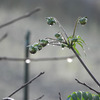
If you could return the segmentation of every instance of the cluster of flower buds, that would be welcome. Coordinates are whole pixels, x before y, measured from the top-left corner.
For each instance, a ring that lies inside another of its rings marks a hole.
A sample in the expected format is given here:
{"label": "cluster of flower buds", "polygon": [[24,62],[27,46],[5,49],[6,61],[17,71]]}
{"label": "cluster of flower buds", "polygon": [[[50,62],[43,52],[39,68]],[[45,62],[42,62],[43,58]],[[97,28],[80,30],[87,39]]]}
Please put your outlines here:
{"label": "cluster of flower buds", "polygon": [[51,26],[52,25],[56,24],[56,19],[53,17],[47,17],[46,20],[47,20],[47,24]]}
{"label": "cluster of flower buds", "polygon": [[63,40],[63,38],[60,33],[56,33],[55,36],[59,42],[62,42]]}
{"label": "cluster of flower buds", "polygon": [[79,17],[79,22],[81,25],[85,25],[86,24],[88,20],[87,17],[81,17],[80,19]]}
{"label": "cluster of flower buds", "polygon": [[36,52],[40,50],[48,44],[48,42],[49,41],[45,40],[41,39],[43,40],[39,40],[39,43],[35,43],[32,45],[27,46],[29,47],[29,51],[31,54],[35,54]]}

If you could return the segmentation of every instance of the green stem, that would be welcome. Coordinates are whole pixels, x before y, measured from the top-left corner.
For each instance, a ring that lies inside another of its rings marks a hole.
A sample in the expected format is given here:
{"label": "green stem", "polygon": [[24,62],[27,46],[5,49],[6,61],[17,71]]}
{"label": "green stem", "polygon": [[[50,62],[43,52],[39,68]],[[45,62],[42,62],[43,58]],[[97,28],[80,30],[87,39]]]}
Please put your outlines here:
{"label": "green stem", "polygon": [[75,24],[73,33],[73,37],[75,37],[75,33],[78,22],[78,21],[80,17],[78,17]]}
{"label": "green stem", "polygon": [[[57,19],[55,18],[56,21],[59,27],[64,33],[64,34],[68,39],[67,32],[66,31]],[[62,33],[61,34],[63,37],[65,41],[66,41],[66,40]]]}

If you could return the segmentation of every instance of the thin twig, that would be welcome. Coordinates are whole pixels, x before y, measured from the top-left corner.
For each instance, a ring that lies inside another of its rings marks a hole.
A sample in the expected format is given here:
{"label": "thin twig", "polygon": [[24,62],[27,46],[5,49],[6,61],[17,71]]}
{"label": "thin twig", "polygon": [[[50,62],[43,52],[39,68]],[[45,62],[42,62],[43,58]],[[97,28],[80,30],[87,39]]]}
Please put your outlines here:
{"label": "thin twig", "polygon": [[23,19],[29,17],[35,13],[41,10],[39,9],[41,8],[37,8],[32,11],[24,15],[10,21],[1,25],[0,24],[0,29],[11,24]]}
{"label": "thin twig", "polygon": [[[62,30],[63,31],[65,36],[68,38],[67,32],[66,31],[57,19],[55,18],[56,21],[58,25]],[[66,43],[66,40],[62,33],[61,34],[65,41]]]}
{"label": "thin twig", "polygon": [[75,35],[75,33],[78,22],[80,18],[81,17],[78,17],[75,24],[73,34],[73,38]]}
{"label": "thin twig", "polygon": [[100,94],[100,92],[97,91],[89,86],[85,83],[80,82],[78,79],[75,79],[78,83],[85,86],[91,90],[98,94]]}
{"label": "thin twig", "polygon": [[[32,62],[41,61],[48,61],[61,60],[65,60],[69,58],[73,58],[72,59],[76,57],[75,55],[71,56],[63,57],[59,57],[47,58],[38,58],[36,59],[28,58],[31,62],[34,61]],[[22,58],[16,58],[4,57],[0,57],[0,60],[15,61],[26,61],[28,59]]]}
{"label": "thin twig", "polygon": [[47,37],[47,38],[44,39],[51,40],[58,40],[56,39],[55,39]]}
{"label": "thin twig", "polygon": [[35,100],[39,100],[43,98],[45,96],[43,95],[39,97],[36,99],[32,99]]}
{"label": "thin twig", "polygon": [[5,34],[0,38],[0,42],[5,39],[8,35],[7,33]]}
{"label": "thin twig", "polygon": [[10,97],[16,93],[20,90],[24,88],[25,87],[30,84],[39,77],[45,73],[43,72],[40,73],[40,74],[26,83],[16,90],[7,97]]}
{"label": "thin twig", "polygon": [[59,93],[59,100],[62,100],[61,93],[59,91],[58,95]]}

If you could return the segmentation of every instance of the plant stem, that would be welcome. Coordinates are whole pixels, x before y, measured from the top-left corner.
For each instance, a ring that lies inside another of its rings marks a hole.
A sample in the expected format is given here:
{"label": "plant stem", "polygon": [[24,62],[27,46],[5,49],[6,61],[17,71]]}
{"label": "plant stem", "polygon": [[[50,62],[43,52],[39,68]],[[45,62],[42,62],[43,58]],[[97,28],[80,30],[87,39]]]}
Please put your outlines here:
{"label": "plant stem", "polygon": [[85,64],[80,57],[76,52],[72,46],[71,48],[73,52],[74,52],[78,59],[86,70],[91,77],[96,83],[100,88],[100,84],[93,75]]}
{"label": "plant stem", "polygon": [[77,28],[78,21],[80,17],[78,17],[75,24],[73,34],[73,38],[75,36],[76,26]]}
{"label": "plant stem", "polygon": [[[57,19],[55,18],[56,21],[59,27],[64,33],[64,34],[68,39],[67,32],[66,31]],[[62,33],[61,34],[63,37],[65,41],[66,41],[66,40]]]}
{"label": "plant stem", "polygon": [[[77,53],[73,47],[71,47],[71,49],[75,54],[78,59],[85,69],[91,77],[96,83],[100,88],[100,84],[93,75],[85,64]],[[67,38],[68,38],[67,33],[63,27],[57,19],[57,22],[59,26],[59,28],[61,28],[64,33],[66,37]],[[78,21],[80,17],[79,16],[76,22],[73,34],[74,37],[75,33],[75,32]],[[68,40],[69,44],[71,44],[70,41],[69,42]],[[66,43],[65,42],[65,44],[66,44]]]}

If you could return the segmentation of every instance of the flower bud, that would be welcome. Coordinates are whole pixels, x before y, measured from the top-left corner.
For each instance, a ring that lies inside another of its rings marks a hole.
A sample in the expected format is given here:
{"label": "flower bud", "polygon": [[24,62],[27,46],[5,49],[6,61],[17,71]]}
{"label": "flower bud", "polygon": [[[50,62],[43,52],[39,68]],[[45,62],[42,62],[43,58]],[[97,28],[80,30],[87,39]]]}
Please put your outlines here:
{"label": "flower bud", "polygon": [[39,40],[40,45],[44,47],[49,43],[47,42],[49,41],[45,40],[41,39],[43,40]]}
{"label": "flower bud", "polygon": [[86,18],[88,17],[83,17],[79,19],[79,23],[82,25],[85,25],[86,24],[88,19]]}
{"label": "flower bud", "polygon": [[46,20],[47,18],[47,23],[48,25],[52,25],[56,24],[56,20],[52,17],[47,17]]}
{"label": "flower bud", "polygon": [[62,49],[63,48],[66,47],[66,44],[61,44]]}
{"label": "flower bud", "polygon": [[37,52],[37,48],[34,47],[34,45],[30,45],[32,46],[29,46],[29,51],[31,54],[35,54]]}
{"label": "flower bud", "polygon": [[34,47],[38,49],[36,50],[41,50],[42,49],[42,45],[38,43],[36,43],[35,42]]}
{"label": "flower bud", "polygon": [[55,36],[57,38],[61,37],[62,36],[58,33],[56,33]]}

